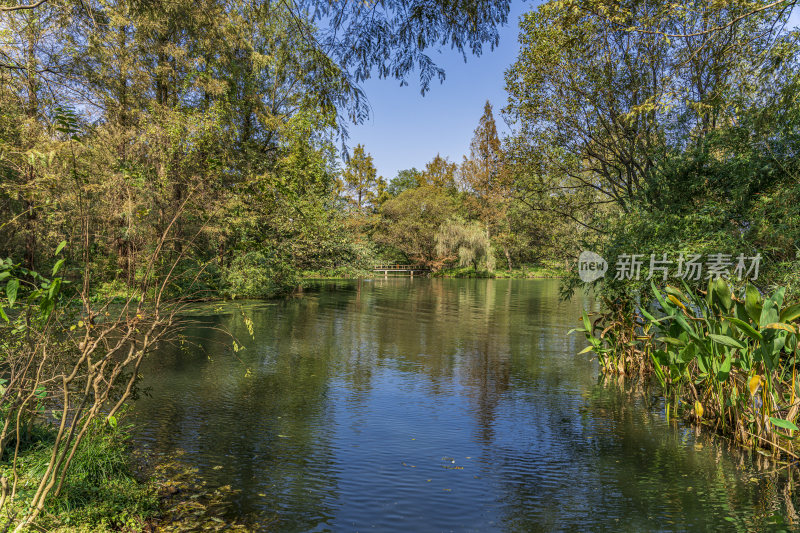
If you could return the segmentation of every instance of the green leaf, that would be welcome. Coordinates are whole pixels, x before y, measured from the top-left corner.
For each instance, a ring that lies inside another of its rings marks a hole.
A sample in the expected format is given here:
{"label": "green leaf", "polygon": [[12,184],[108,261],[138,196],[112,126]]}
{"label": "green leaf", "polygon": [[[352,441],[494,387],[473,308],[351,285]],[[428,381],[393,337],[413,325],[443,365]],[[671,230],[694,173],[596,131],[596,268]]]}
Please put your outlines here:
{"label": "green leaf", "polygon": [[761,296],[757,289],[753,285],[748,283],[745,296],[745,309],[752,320],[756,323],[758,322],[762,311]]}
{"label": "green leaf", "polygon": [[732,352],[728,352],[726,357],[719,369],[717,376],[718,381],[723,382],[727,380],[730,372],[732,360]]}
{"label": "green leaf", "polygon": [[748,323],[734,317],[722,317],[730,322],[741,331],[748,336],[753,339],[759,341],[763,341],[763,336],[757,331]]}
{"label": "green leaf", "polygon": [[699,368],[702,374],[706,374],[708,373],[708,369],[706,364],[705,357],[701,356],[700,355],[697,359],[698,368]]}
{"label": "green leaf", "polygon": [[9,323],[9,319],[6,314],[2,306],[0,306],[0,318],[1,318],[7,323]]}
{"label": "green leaf", "polygon": [[662,319],[657,319],[646,310],[644,309],[640,309],[641,314],[647,319],[651,322],[656,323],[661,323],[659,322],[665,318],[666,317],[662,317]]}
{"label": "green leaf", "polygon": [[742,342],[734,338],[724,335],[712,334],[708,334],[709,338],[723,345],[735,348],[745,349],[746,347]]}
{"label": "green leaf", "polygon": [[676,307],[670,303],[665,300],[656,286],[653,280],[651,280],[651,287],[656,298],[665,313],[671,315],[675,314]]}
{"label": "green leaf", "polygon": [[781,287],[771,296],[765,300],[759,320],[759,324],[761,328],[772,323],[778,322],[779,318],[779,311],[781,306],[782,306],[785,288]]}
{"label": "green leaf", "polygon": [[717,278],[713,283],[712,292],[713,290],[713,300],[726,312],[730,311],[732,303],[731,294],[730,290],[726,282],[721,278]]}
{"label": "green leaf", "polygon": [[795,424],[789,421],[772,417],[768,417],[771,423],[776,426],[784,429],[796,431],[800,430]]}
{"label": "green leaf", "polygon": [[683,302],[688,302],[689,300],[680,290],[674,287],[670,286],[666,286],[664,290],[666,293],[674,296]]}
{"label": "green leaf", "polygon": [[9,303],[9,307],[13,307],[14,304],[17,298],[18,289],[20,283],[18,278],[13,278],[9,280],[6,286],[6,293]]}
{"label": "green leaf", "polygon": [[661,341],[675,346],[682,347],[686,346],[685,342],[679,339],[672,337],[661,337],[656,339],[657,341]]}
{"label": "green leaf", "polygon": [[780,322],[791,322],[797,319],[800,315],[800,303],[788,307],[783,310],[780,314]]}
{"label": "green leaf", "polygon": [[62,241],[57,247],[55,251],[54,255],[58,255],[63,249],[66,246],[67,242],[68,241]]}
{"label": "green leaf", "polygon": [[697,352],[697,348],[695,344],[689,344],[684,349],[679,352],[679,356],[680,360],[684,363],[689,363],[695,356]]}
{"label": "green leaf", "polygon": [[65,259],[63,258],[57,261],[54,266],[52,270],[52,275],[55,276],[65,261]]}
{"label": "green leaf", "polygon": [[660,360],[664,353],[660,351],[654,351],[650,354],[654,364],[653,366],[654,372],[662,388],[666,387],[664,372],[661,366]]}
{"label": "green leaf", "polygon": [[60,278],[56,278],[51,285],[48,292],[48,298],[52,300],[56,297],[60,289],[61,284],[61,280]]}
{"label": "green leaf", "polygon": [[592,333],[592,330],[591,323],[585,310],[584,310],[582,314],[582,318],[586,332],[590,334]]}
{"label": "green leaf", "polygon": [[700,341],[702,340],[698,335],[694,327],[688,323],[682,314],[679,313],[675,315],[675,320],[679,325],[689,336],[695,340]]}

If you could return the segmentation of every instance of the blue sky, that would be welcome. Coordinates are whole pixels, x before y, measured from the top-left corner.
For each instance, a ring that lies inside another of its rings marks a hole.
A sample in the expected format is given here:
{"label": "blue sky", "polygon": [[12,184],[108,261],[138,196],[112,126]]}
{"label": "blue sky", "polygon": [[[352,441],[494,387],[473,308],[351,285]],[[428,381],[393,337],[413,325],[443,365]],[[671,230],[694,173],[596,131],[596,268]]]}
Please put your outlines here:
{"label": "blue sky", "polygon": [[[536,6],[539,2],[514,0],[508,24],[500,29],[500,42],[493,52],[487,49],[480,57],[468,56],[466,64],[459,54],[447,49],[430,55],[446,72],[445,83],[432,82],[431,89],[424,97],[420,94],[418,81],[412,77],[407,86],[401,87],[398,80],[374,78],[366,81],[362,86],[372,107],[372,116],[365,124],[350,127],[349,145],[363,144],[372,156],[379,175],[391,180],[399,170],[414,167],[420,169],[438,153],[458,164],[469,151],[469,145],[487,99],[493,104],[499,135],[508,131],[499,112],[507,104],[504,88],[504,71],[515,61],[519,48],[518,39],[518,21],[521,15]],[[789,26],[797,26],[800,21],[800,9],[794,9]]]}
{"label": "blue sky", "polygon": [[350,138],[348,144],[353,147],[360,142],[373,157],[378,173],[389,180],[400,170],[413,167],[420,169],[438,153],[457,163],[469,152],[469,145],[487,99],[492,103],[500,135],[506,130],[500,115],[500,109],[505,106],[504,71],[515,61],[518,50],[518,18],[525,12],[535,6],[535,2],[514,1],[508,24],[500,29],[500,44],[494,51],[485,50],[480,57],[468,56],[466,64],[460,55],[448,49],[430,54],[433,60],[446,70],[446,81],[442,84],[434,80],[424,98],[420,93],[418,78],[411,77],[407,86],[401,87],[400,82],[392,79],[369,79],[362,86],[372,107],[372,116],[365,124],[349,127]]}

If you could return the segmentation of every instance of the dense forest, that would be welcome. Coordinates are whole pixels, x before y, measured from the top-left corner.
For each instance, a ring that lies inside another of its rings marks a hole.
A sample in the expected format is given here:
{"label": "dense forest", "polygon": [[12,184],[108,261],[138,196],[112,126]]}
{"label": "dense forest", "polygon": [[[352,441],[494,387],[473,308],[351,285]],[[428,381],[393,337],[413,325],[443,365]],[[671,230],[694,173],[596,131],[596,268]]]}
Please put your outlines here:
{"label": "dense forest", "polygon": [[[644,256],[641,278],[600,280],[592,287],[612,311],[601,319],[606,338],[594,337],[595,324],[586,323],[587,336],[613,371],[656,374],[664,387],[679,384],[696,417],[731,419],[737,396],[755,376],[774,397],[773,417],[791,431],[798,411],[792,375],[797,342],[794,312],[759,319],[800,297],[800,32],[787,24],[796,1],[665,2],[553,0],[533,6],[520,20],[520,53],[506,71],[507,106],[497,111],[511,131],[499,137],[492,105],[474,111],[476,128],[468,153],[460,162],[437,156],[422,169],[410,168],[390,177],[379,176],[367,145],[350,146],[347,127],[368,117],[368,99],[359,84],[374,76],[418,84],[423,94],[446,77],[429,52],[449,46],[468,59],[498,45],[498,27],[508,22],[508,0],[342,2],[209,0],[123,1],[44,0],[28,3],[0,2],[0,252],[2,379],[0,450],[4,461],[0,507],[12,507],[7,521],[26,528],[69,483],[69,464],[80,455],[80,441],[112,424],[135,389],[140,361],[153,345],[173,333],[182,300],[261,297],[290,293],[312,276],[363,276],[377,261],[413,262],[452,275],[498,275],[552,268],[562,273],[564,294],[583,289],[575,266],[581,250],[593,250],[613,264],[624,253]],[[690,362],[706,345],[686,350],[697,331],[669,334],[680,354],[655,343],[631,348],[645,323],[633,308],[644,300],[663,300],[662,312],[689,313],[691,290],[723,295],[707,304],[709,317],[729,314],[741,298],[743,326],[707,326],[729,349],[758,352],[767,338],[776,358],[734,363],[714,346],[715,370]],[[705,273],[670,294],[676,304],[653,294],[651,257],[726,255],[761,256],[759,277],[712,288]],[[45,408],[60,412],[49,456],[25,507],[16,508],[19,454],[34,441]],[[750,417],[748,430],[784,449],[764,420]],[[779,340],[754,329],[747,316],[764,328],[784,322]],[[697,372],[713,381],[706,389],[683,378]]]}
{"label": "dense forest", "polygon": [[[52,266],[55,246],[66,239],[67,273],[76,279],[87,269],[99,294],[117,295],[169,267],[174,295],[257,297],[293,290],[305,273],[357,275],[381,260],[421,263],[434,269],[461,265],[477,272],[547,264],[571,265],[582,248],[596,249],[613,258],[621,253],[762,253],[762,279],[795,287],[789,276],[797,259],[792,221],[797,170],[796,34],[784,26],[793,4],[694,6],[671,13],[667,5],[591,6],[575,2],[547,2],[522,18],[520,58],[506,71],[509,105],[501,111],[512,133],[500,140],[491,106],[475,111],[476,129],[468,156],[458,162],[437,156],[421,170],[411,168],[389,178],[378,176],[366,146],[347,147],[347,124],[367,117],[367,100],[357,84],[371,74],[402,79],[418,71],[423,92],[444,73],[424,53],[426,42],[410,35],[412,25],[426,28],[431,43],[450,43],[468,54],[496,41],[495,23],[504,22],[508,6],[469,4],[469,13],[481,26],[448,20],[437,10],[401,13],[399,3],[375,21],[359,8],[335,13],[321,6],[211,4],[50,5],[7,11],[2,54],[1,172],[2,246],[0,254],[33,271]],[[162,236],[158,269],[148,269],[149,259]],[[385,43],[380,37],[393,28],[397,42]],[[323,31],[316,26],[329,18],[332,27]]]}
{"label": "dense forest", "polygon": [[[0,167],[2,174],[2,255],[32,271],[52,267],[55,246],[66,239],[66,269],[91,272],[94,287],[102,294],[119,294],[170,268],[174,293],[199,297],[271,295],[297,286],[299,272],[345,265],[367,266],[385,251],[351,231],[375,205],[375,178],[363,148],[347,151],[347,123],[365,119],[368,105],[357,84],[369,75],[405,79],[412,71],[419,74],[421,90],[445,74],[424,53],[427,44],[449,44],[466,53],[480,53],[482,46],[497,44],[496,24],[504,22],[509,7],[500,3],[470,3],[462,7],[464,20],[450,20],[447,6],[390,4],[378,19],[373,10],[346,6],[184,2],[87,5],[44,3],[34,9],[8,10],[3,35]],[[399,248],[411,261],[430,257],[431,250]],[[148,269],[149,259],[163,237],[158,268]],[[434,164],[443,175],[454,171],[451,164],[439,160]],[[324,32],[315,26],[321,18],[331,23]],[[350,162],[340,169],[340,156]],[[404,187],[398,181],[388,192]]]}

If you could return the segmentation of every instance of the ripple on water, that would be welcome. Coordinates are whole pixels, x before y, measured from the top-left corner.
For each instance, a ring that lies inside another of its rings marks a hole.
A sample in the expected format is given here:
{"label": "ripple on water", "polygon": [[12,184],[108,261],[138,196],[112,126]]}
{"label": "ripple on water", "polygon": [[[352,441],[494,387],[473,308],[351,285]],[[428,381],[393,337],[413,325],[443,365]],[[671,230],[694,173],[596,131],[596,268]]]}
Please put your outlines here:
{"label": "ripple on water", "polygon": [[[395,531],[684,530],[730,529],[730,518],[743,530],[760,529],[775,511],[783,512],[780,482],[750,482],[752,466],[737,467],[730,454],[710,442],[695,450],[695,436],[666,425],[658,407],[634,400],[624,385],[597,383],[597,365],[578,353],[584,344],[575,336],[566,336],[590,300],[558,301],[557,282],[547,280],[375,280],[369,283],[338,283],[298,299],[211,312],[207,306],[199,310],[205,324],[233,332],[246,349],[233,358],[229,338],[202,328],[189,332],[202,350],[163,346],[143,371],[149,392],[135,403],[136,441],[159,455],[184,450],[183,460],[198,468],[198,477],[214,486],[230,485],[239,491],[231,495],[232,514],[271,522],[271,528],[283,531],[367,530]],[[239,308],[251,318],[256,338],[250,339]]]}

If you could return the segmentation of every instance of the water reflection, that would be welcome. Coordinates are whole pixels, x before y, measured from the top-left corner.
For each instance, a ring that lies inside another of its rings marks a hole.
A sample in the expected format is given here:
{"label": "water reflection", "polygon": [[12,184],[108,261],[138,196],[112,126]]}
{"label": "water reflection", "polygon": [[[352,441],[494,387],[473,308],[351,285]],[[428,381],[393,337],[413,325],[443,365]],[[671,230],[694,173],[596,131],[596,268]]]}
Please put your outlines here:
{"label": "water reflection", "polygon": [[[211,485],[229,485],[242,490],[232,496],[232,513],[287,531],[380,529],[484,531],[694,529],[767,527],[777,511],[781,519],[792,519],[792,499],[782,474],[763,475],[749,461],[663,421],[657,405],[627,383],[598,383],[596,365],[577,353],[584,347],[581,338],[565,334],[578,323],[581,308],[592,304],[587,298],[560,303],[555,280],[469,280],[383,279],[374,281],[329,283],[288,301],[198,306],[196,313],[203,326],[190,329],[185,345],[165,346],[149,360],[145,373],[151,394],[137,401],[138,441],[159,455],[185,449],[185,457]],[[229,332],[247,348],[234,354],[230,337]],[[244,316],[252,320],[255,338],[250,339]]]}

